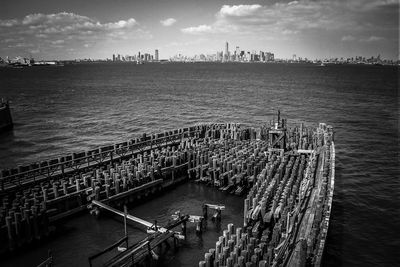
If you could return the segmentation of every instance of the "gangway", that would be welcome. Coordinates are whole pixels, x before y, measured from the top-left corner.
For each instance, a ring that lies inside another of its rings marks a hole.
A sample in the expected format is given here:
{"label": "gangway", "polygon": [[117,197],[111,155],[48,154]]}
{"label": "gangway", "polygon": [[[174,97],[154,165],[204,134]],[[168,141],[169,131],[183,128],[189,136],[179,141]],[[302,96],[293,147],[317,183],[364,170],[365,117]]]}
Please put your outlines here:
{"label": "gangway", "polygon": [[[120,211],[105,204],[99,201],[94,200],[93,199],[92,204],[109,211],[115,214],[120,216],[125,217],[125,216],[124,212]],[[154,230],[155,226],[154,224],[140,218],[127,214],[126,217],[129,220],[138,223]],[[163,227],[158,226],[156,227],[157,229],[156,230],[161,233],[164,233],[168,231],[169,230]]]}

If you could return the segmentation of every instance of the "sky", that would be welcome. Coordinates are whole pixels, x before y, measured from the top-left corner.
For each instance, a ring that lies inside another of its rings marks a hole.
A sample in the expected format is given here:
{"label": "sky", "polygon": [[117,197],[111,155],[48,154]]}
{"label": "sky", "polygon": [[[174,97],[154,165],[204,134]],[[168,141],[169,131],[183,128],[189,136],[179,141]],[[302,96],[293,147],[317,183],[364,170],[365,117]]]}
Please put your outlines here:
{"label": "sky", "polygon": [[192,56],[198,54],[212,54],[224,50],[225,42],[229,42],[229,50],[234,51],[238,45],[239,50],[273,52],[276,58],[290,58],[295,54],[299,57],[312,59],[321,58],[363,56],[368,57],[380,54],[382,58],[399,59],[399,0],[311,0],[289,1],[263,0],[256,1],[247,0],[104,0],[1,0],[0,17],[0,57],[32,56],[36,59],[112,58],[112,54],[133,55],[139,52],[154,54],[155,49],[159,50],[160,58],[168,58],[177,54]]}

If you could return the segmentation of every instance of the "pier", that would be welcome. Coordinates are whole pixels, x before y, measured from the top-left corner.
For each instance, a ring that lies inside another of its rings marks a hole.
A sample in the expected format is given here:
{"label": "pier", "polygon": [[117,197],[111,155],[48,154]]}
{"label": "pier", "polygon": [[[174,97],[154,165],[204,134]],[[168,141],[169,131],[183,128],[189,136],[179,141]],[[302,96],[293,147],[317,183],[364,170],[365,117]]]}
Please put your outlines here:
{"label": "pier", "polygon": [[[283,265],[302,266],[304,260],[318,267],[322,255],[329,222],[330,207],[333,195],[334,167],[334,148],[332,127],[322,124],[317,128],[306,127],[302,124],[289,129],[285,119],[278,119],[259,127],[246,127],[235,123],[221,124],[205,124],[157,134],[146,135],[121,143],[50,160],[1,171],[0,184],[0,196],[2,203],[0,210],[0,250],[4,252],[13,251],[47,237],[51,233],[53,226],[64,218],[90,208],[95,213],[102,209],[124,217],[120,207],[137,203],[182,182],[193,181],[217,188],[220,192],[244,196],[243,225],[236,228],[230,223],[214,247],[209,250],[199,266],[245,266],[249,262],[262,266],[279,266]],[[153,249],[171,238],[178,238],[179,233],[170,231],[170,226],[158,226],[131,215],[126,215],[127,219],[147,227],[151,233],[146,240],[129,248],[110,262],[110,266],[118,265],[123,262],[142,261],[152,254]],[[205,203],[203,207],[203,216],[174,214],[175,219],[186,228],[186,222],[196,223],[196,232],[201,233],[203,220],[209,217],[209,211],[213,212],[211,219],[220,220],[224,205]]]}

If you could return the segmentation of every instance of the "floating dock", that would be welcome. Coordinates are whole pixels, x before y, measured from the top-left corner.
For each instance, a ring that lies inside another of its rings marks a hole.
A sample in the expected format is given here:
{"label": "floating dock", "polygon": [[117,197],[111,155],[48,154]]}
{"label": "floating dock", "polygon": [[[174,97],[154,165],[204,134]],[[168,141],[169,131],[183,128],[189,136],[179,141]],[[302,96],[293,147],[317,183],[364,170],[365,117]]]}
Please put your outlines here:
{"label": "floating dock", "polygon": [[[189,180],[213,186],[224,192],[244,196],[243,224],[236,228],[228,223],[228,228],[200,262],[200,266],[319,266],[324,248],[333,196],[335,152],[332,127],[322,123],[316,128],[306,127],[302,124],[289,129],[286,122],[278,113],[278,119],[260,127],[249,127],[233,123],[223,124],[206,124],[155,134],[146,135],[124,142],[62,157],[0,171],[0,250],[4,252],[13,251],[42,239],[49,235],[52,226],[63,218],[85,210],[92,205],[111,207],[117,211],[124,205],[134,204],[172,186]],[[206,203],[203,208],[203,217],[207,217],[207,209],[215,211],[213,218],[220,219],[224,206]],[[129,249],[135,252],[126,257],[135,261],[136,251],[149,251],[149,247],[141,246]],[[155,231],[153,240],[164,240],[169,231]],[[200,216],[191,216],[190,221],[201,222]],[[137,222],[151,224],[134,217]],[[114,263],[121,259],[114,259]]]}

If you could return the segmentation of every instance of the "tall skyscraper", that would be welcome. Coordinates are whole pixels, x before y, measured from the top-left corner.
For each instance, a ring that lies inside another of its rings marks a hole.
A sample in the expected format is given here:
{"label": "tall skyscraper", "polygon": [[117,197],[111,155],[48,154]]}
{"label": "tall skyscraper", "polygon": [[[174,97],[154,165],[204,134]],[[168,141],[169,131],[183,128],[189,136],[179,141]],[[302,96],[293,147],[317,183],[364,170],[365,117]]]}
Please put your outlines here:
{"label": "tall skyscraper", "polygon": [[155,61],[159,61],[159,52],[157,48],[155,51]]}
{"label": "tall skyscraper", "polygon": [[225,61],[229,61],[229,51],[228,42],[226,42],[225,47],[225,53],[224,57]]}

